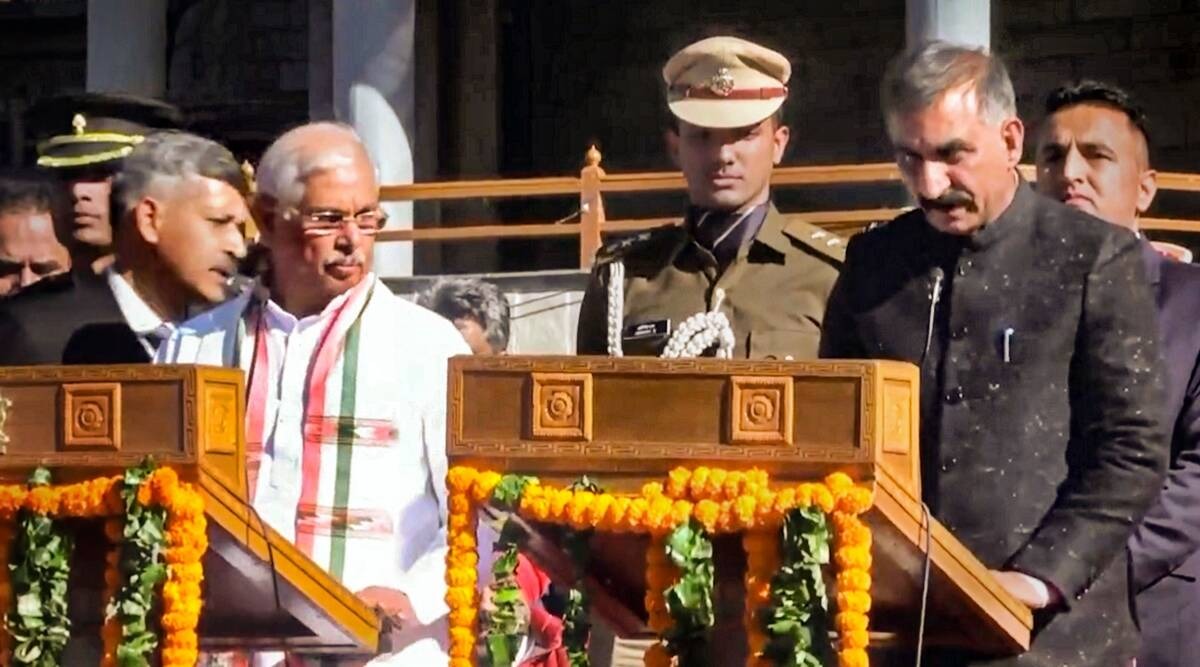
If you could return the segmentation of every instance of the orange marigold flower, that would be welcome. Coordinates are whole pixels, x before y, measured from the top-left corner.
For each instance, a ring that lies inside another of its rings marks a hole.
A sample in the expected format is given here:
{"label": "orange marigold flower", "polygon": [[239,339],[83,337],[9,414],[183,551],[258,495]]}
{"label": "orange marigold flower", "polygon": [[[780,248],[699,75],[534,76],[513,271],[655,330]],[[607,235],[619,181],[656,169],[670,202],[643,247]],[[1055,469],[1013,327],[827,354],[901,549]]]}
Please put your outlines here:
{"label": "orange marigold flower", "polygon": [[550,511],[551,517],[564,517],[567,505],[569,504],[574,496],[574,492],[569,489],[559,489],[554,491],[550,504]]}
{"label": "orange marigold flower", "polygon": [[861,648],[845,649],[839,652],[838,657],[839,663],[839,667],[868,667],[869,664],[867,652]]}
{"label": "orange marigold flower", "polygon": [[756,499],[752,496],[748,495],[738,496],[734,504],[733,509],[738,524],[744,527],[749,527],[753,524],[757,503]]}
{"label": "orange marigold flower", "polygon": [[587,511],[595,497],[594,493],[587,491],[577,491],[567,505],[566,510],[567,521],[577,529],[587,528],[590,523],[585,520]]}
{"label": "orange marigold flower", "polygon": [[837,594],[837,603],[839,611],[844,611],[855,612],[865,614],[870,611],[871,603],[870,595],[864,592],[858,591],[839,591]]}
{"label": "orange marigold flower", "polygon": [[448,586],[457,586],[466,587],[475,585],[477,576],[474,571],[462,568],[446,568],[445,580]]}
{"label": "orange marigold flower", "polygon": [[472,490],[472,497],[476,502],[481,503],[487,502],[491,497],[494,490],[500,481],[501,475],[493,471],[487,471],[480,473],[476,478]]}
{"label": "orange marigold flower", "polygon": [[796,504],[796,489],[789,487],[779,489],[775,494],[774,510],[781,513],[792,509]]}
{"label": "orange marigold flower", "polygon": [[455,466],[448,471],[447,478],[447,486],[450,491],[454,493],[467,493],[474,482],[478,474],[476,470],[472,468],[464,466]]}
{"label": "orange marigold flower", "polygon": [[474,605],[475,601],[475,591],[472,589],[458,588],[451,588],[447,590],[445,599],[448,606],[452,608],[460,608]]}
{"label": "orange marigold flower", "polygon": [[645,519],[649,509],[649,502],[644,498],[639,497],[631,500],[627,513],[626,520],[626,524],[633,528],[640,526]]}
{"label": "orange marigold flower", "polygon": [[838,498],[837,505],[837,510],[856,515],[864,513],[872,507],[873,503],[873,493],[868,489],[860,487],[856,487],[845,492]]}
{"label": "orange marigold flower", "polygon": [[718,499],[723,492],[726,480],[729,474],[728,470],[721,468],[715,468],[710,470],[708,483],[706,485],[706,490],[712,499]]}
{"label": "orange marigold flower", "polygon": [[838,568],[842,570],[855,569],[859,569],[869,571],[872,562],[872,558],[869,550],[863,549],[856,547],[843,547],[835,550],[834,559]]}
{"label": "orange marigold flower", "polygon": [[745,473],[738,471],[728,471],[723,484],[723,497],[731,500],[735,499],[742,494],[745,485],[746,477]]}
{"label": "orange marigold flower", "polygon": [[467,627],[471,626],[475,623],[477,616],[477,611],[472,608],[468,607],[466,608],[454,609],[449,612],[449,619],[450,623],[457,627]]}
{"label": "orange marigold flower", "polygon": [[611,494],[603,493],[597,495],[588,513],[591,524],[605,531],[611,530],[609,523],[612,518],[608,511],[613,505],[616,499]]}
{"label": "orange marigold flower", "polygon": [[867,630],[869,621],[867,616],[863,614],[852,612],[842,612],[835,615],[835,625],[838,633],[843,633],[855,631],[864,632]]}
{"label": "orange marigold flower", "polygon": [[688,469],[681,467],[673,468],[668,474],[668,478],[665,488],[665,493],[672,498],[683,498],[688,492],[688,488],[691,477],[691,473]]}
{"label": "orange marigold flower", "polygon": [[837,582],[838,590],[844,590],[869,591],[872,583],[870,574],[861,569],[847,569],[838,572],[837,577]]}
{"label": "orange marigold flower", "polygon": [[795,508],[805,508],[810,507],[813,503],[813,484],[803,483],[795,487]]}
{"label": "orange marigold flower", "polygon": [[674,527],[671,523],[671,514],[673,506],[673,502],[664,496],[656,496],[650,503],[647,513],[647,517],[646,522],[651,530],[663,530]]}
{"label": "orange marigold flower", "polygon": [[833,495],[828,488],[822,485],[814,485],[812,492],[812,504],[818,507],[825,513],[831,513],[834,509],[835,504]]}
{"label": "orange marigold flower", "polygon": [[31,489],[26,497],[25,505],[32,512],[39,514],[50,515],[57,514],[59,508],[60,500],[59,494],[49,487],[42,486]]}
{"label": "orange marigold flower", "polygon": [[139,485],[136,495],[136,500],[140,505],[147,506],[151,504],[154,499],[154,495],[152,487],[149,481],[147,481]]}
{"label": "orange marigold flower", "polygon": [[693,503],[687,500],[675,500],[671,508],[670,515],[672,524],[677,526],[688,521],[692,514]]}
{"label": "orange marigold flower", "polygon": [[853,487],[855,482],[844,472],[834,472],[826,477],[824,481],[825,485],[835,494]]}
{"label": "orange marigold flower", "polygon": [[840,635],[840,646],[844,649],[863,649],[867,647],[868,643],[868,633],[864,631],[852,631]]}
{"label": "orange marigold flower", "polygon": [[689,484],[689,495],[693,498],[703,498],[713,492],[708,488],[708,484],[710,476],[710,469],[704,466],[696,467],[692,472]]}
{"label": "orange marigold flower", "polygon": [[24,489],[11,485],[0,487],[0,512],[5,518],[12,517],[23,505],[27,494]]}
{"label": "orange marigold flower", "polygon": [[716,531],[717,524],[721,511],[720,505],[711,499],[702,499],[694,506],[694,516],[705,528],[706,532],[713,533]]}
{"label": "orange marigold flower", "polygon": [[472,506],[469,498],[466,494],[454,493],[449,496],[448,501],[448,511],[454,513],[465,513],[471,510]]}
{"label": "orange marigold flower", "polygon": [[450,639],[452,643],[473,645],[475,641],[475,634],[470,628],[464,627],[452,627],[450,630]]}
{"label": "orange marigold flower", "polygon": [[769,485],[769,476],[767,472],[757,468],[754,468],[747,472],[746,477],[748,485],[755,487],[765,487]]}
{"label": "orange marigold flower", "polygon": [[663,487],[661,483],[657,482],[649,482],[644,484],[641,490],[641,495],[645,498],[649,500],[663,495]]}

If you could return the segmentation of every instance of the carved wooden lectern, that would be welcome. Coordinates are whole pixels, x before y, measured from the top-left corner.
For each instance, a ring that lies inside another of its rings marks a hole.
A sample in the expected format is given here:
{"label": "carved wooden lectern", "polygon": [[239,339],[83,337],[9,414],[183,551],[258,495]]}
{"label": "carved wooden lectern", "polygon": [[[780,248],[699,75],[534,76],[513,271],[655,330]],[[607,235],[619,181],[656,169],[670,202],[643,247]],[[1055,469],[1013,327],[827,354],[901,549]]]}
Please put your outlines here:
{"label": "carved wooden lectern", "polygon": [[[613,492],[635,491],[643,482],[663,479],[672,467],[699,465],[764,469],[780,483],[819,479],[840,470],[874,491],[875,503],[866,518],[873,532],[872,645],[910,644],[917,630],[926,553],[931,564],[925,641],[927,645],[962,646],[1002,655],[1028,649],[1032,620],[1029,611],[1003,591],[980,562],[941,525],[923,515],[920,499],[917,368],[898,362],[804,362],[626,359],[575,357],[461,357],[451,360],[448,423],[449,463],[537,476],[551,482],[568,483],[587,473]],[[592,541],[593,561],[589,584],[595,612],[620,634],[646,634],[643,606],[645,538],[597,536]],[[723,557],[717,540],[718,580],[740,582],[745,562]],[[533,557],[553,573],[559,565],[535,553]]]}
{"label": "carved wooden lectern", "polygon": [[[11,402],[4,428],[9,440],[0,455],[0,483],[24,483],[32,469],[42,465],[52,470],[56,484],[118,473],[152,455],[157,463],[175,468],[181,479],[195,483],[205,502],[210,548],[204,559],[204,604],[199,630],[201,649],[285,649],[297,652],[374,656],[378,651],[382,628],[378,615],[262,521],[248,505],[244,442],[243,378],[240,370],[187,366],[138,366],[0,368],[0,395]],[[72,570],[70,610],[75,637],[96,636],[102,618],[103,549],[80,531]]]}

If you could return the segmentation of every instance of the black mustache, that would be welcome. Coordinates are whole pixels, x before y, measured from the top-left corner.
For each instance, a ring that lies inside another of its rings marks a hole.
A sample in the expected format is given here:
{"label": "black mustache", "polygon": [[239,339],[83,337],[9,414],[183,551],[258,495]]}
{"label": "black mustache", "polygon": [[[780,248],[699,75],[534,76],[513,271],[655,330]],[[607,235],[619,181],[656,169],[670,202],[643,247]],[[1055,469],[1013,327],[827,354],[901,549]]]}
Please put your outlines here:
{"label": "black mustache", "polygon": [[964,191],[955,189],[949,189],[937,198],[931,199],[920,197],[919,202],[922,208],[927,210],[931,209],[948,210],[956,208],[961,206],[973,211],[975,208],[975,202],[973,196]]}

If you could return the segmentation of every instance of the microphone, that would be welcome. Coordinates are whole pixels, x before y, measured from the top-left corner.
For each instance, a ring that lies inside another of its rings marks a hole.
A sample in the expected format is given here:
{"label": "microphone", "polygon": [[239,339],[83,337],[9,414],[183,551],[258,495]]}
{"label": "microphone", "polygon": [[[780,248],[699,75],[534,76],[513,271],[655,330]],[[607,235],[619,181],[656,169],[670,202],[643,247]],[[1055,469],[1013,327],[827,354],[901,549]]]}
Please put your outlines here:
{"label": "microphone", "polygon": [[931,289],[930,294],[930,302],[928,314],[927,333],[919,366],[923,364],[928,354],[932,341],[934,330],[935,319],[937,306],[940,300],[945,276],[944,270],[940,267],[934,266],[930,272]]}

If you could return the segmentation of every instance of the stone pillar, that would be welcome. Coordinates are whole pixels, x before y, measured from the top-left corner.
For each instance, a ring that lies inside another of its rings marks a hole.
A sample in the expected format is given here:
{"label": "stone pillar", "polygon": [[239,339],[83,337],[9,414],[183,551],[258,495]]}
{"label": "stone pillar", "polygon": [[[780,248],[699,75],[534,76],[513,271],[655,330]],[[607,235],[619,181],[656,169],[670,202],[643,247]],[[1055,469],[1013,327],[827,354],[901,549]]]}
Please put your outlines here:
{"label": "stone pillar", "polygon": [[911,46],[922,41],[935,39],[972,46],[979,46],[990,50],[990,0],[906,0],[907,44]]}
{"label": "stone pillar", "polygon": [[[400,184],[413,182],[414,161],[412,149],[415,125],[415,69],[414,64],[415,0],[337,0],[330,3],[332,14],[330,24],[332,85],[327,94],[331,97],[334,117],[355,127],[364,141],[377,167],[381,184]],[[412,275],[412,244],[381,243],[375,249],[375,270],[382,276]],[[389,203],[385,207],[390,217],[388,228],[412,228],[412,203]],[[322,101],[310,95],[310,109],[319,114]]]}
{"label": "stone pillar", "polygon": [[167,3],[160,0],[87,0],[87,48],[86,89],[91,92],[127,92],[162,99],[166,86],[166,17]]}

